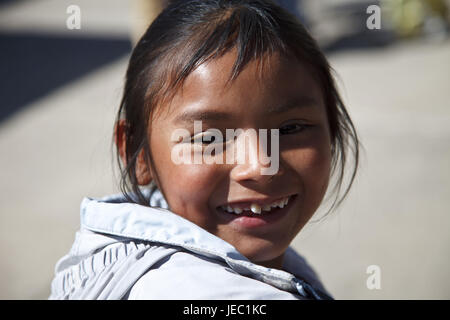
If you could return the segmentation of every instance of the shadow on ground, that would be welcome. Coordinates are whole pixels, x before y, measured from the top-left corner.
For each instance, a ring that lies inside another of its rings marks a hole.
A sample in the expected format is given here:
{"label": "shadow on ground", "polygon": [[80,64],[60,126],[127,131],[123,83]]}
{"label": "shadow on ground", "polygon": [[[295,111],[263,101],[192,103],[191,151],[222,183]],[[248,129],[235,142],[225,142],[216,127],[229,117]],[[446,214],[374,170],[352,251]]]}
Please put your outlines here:
{"label": "shadow on ground", "polygon": [[0,33],[0,73],[2,77],[0,92],[2,99],[0,111],[0,123],[34,100],[82,76],[131,52],[131,44],[129,39],[120,39],[98,38],[93,37],[85,38],[66,37],[41,34],[13,33]]}

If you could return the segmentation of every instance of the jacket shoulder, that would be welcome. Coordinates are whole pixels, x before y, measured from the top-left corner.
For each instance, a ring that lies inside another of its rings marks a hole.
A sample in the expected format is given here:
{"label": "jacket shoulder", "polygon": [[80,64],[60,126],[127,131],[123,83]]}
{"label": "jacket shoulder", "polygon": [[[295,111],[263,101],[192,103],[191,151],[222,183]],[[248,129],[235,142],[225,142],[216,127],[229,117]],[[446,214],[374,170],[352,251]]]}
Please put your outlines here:
{"label": "jacket shoulder", "polygon": [[[49,299],[80,299],[84,300],[101,299],[122,299],[133,285],[148,269],[153,268],[162,260],[177,251],[175,248],[131,241],[116,241],[89,253],[79,249],[79,245],[74,246],[69,254],[60,259],[57,264],[56,273],[51,285],[51,294]],[[76,254],[77,251],[84,254]]]}
{"label": "jacket shoulder", "polygon": [[228,299],[264,299],[268,300],[277,299],[299,299],[299,296],[286,291],[281,290],[263,282],[239,274],[230,268],[226,263],[188,252],[182,251],[178,251],[173,254],[160,261],[156,267],[149,270],[134,284],[129,293],[128,299],[159,300],[164,300],[168,299],[177,300],[199,300]]}

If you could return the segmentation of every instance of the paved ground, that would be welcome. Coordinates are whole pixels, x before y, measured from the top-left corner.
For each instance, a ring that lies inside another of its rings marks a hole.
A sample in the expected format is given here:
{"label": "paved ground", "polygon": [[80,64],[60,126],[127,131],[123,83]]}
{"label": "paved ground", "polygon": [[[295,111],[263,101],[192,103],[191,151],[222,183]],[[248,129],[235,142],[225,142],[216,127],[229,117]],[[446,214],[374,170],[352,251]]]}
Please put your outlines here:
{"label": "paved ground", "polygon": [[[417,41],[389,46],[381,50],[347,51],[330,54],[330,60],[340,77],[345,101],[359,131],[365,150],[358,180],[350,196],[340,209],[321,222],[309,224],[296,239],[293,245],[305,255],[316,268],[326,285],[337,299],[450,299],[450,283],[447,274],[450,269],[450,200],[448,196],[450,189],[450,41],[439,44]],[[68,251],[79,225],[79,203],[84,196],[100,196],[117,191],[112,174],[111,136],[114,113],[118,105],[127,60],[125,56],[74,79],[25,105],[17,112],[0,123],[1,176],[0,183],[0,278],[0,299],[47,299],[55,261]],[[369,290],[366,286],[368,265],[378,265],[381,270],[381,290]]]}
{"label": "paved ground", "polygon": [[[344,53],[331,57],[331,62],[341,77],[345,87],[344,96],[361,136],[365,149],[365,154],[358,180],[351,195],[340,211],[330,216],[327,220],[312,226],[298,237],[296,245],[317,267],[325,282],[338,298],[397,299],[450,299],[450,281],[447,276],[450,265],[450,201],[448,196],[450,189],[450,58],[450,42],[444,45],[433,45],[426,43],[416,43],[394,46],[381,51]],[[368,290],[366,286],[366,270],[369,265],[378,265],[381,269],[381,290]]]}

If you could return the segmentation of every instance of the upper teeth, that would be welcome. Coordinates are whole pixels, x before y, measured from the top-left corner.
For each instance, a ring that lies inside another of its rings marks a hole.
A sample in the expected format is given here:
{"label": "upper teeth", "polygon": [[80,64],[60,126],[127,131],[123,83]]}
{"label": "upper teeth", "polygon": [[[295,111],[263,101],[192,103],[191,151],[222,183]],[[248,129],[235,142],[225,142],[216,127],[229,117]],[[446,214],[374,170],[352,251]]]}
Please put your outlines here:
{"label": "upper teeth", "polygon": [[249,210],[253,212],[255,214],[261,214],[263,210],[264,211],[271,211],[272,209],[277,207],[282,208],[288,204],[290,197],[286,197],[282,199],[273,203],[262,206],[258,205],[259,204],[253,203],[251,204],[250,208],[245,208],[243,209],[239,208],[235,208],[229,205],[227,206],[221,206],[221,209],[228,212],[233,213],[240,214],[244,211],[248,211]]}

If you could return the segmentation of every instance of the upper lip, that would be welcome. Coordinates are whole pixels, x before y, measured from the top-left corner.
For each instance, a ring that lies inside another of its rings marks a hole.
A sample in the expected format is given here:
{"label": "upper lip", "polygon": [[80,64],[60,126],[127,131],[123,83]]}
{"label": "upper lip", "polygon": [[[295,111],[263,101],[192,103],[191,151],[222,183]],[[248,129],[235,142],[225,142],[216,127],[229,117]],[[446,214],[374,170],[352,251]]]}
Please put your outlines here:
{"label": "upper lip", "polygon": [[263,206],[271,204],[277,201],[279,201],[287,197],[291,197],[295,194],[290,194],[288,195],[280,196],[276,197],[254,198],[248,198],[230,201],[218,206],[221,207],[226,206],[230,206],[236,208],[247,208],[251,206],[252,204],[256,204],[260,206]]}

